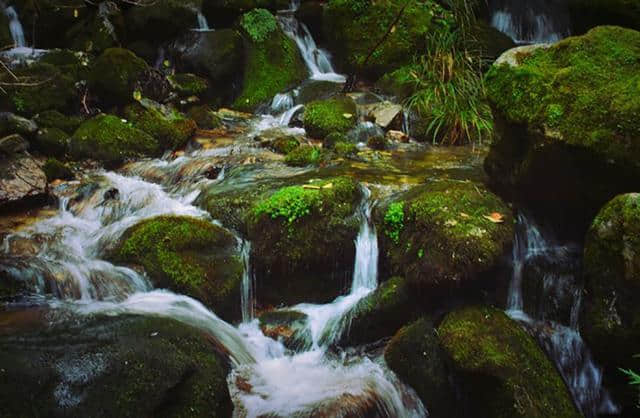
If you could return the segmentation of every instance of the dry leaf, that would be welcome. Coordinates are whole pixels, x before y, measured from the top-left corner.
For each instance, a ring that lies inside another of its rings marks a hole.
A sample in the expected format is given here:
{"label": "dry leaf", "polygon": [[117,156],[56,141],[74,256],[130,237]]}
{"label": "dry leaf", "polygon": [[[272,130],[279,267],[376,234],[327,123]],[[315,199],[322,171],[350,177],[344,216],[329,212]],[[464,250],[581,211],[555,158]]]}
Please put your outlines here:
{"label": "dry leaf", "polygon": [[502,214],[495,212],[494,212],[489,215],[485,215],[484,217],[490,221],[494,223],[502,223],[504,222],[504,218]]}
{"label": "dry leaf", "polygon": [[467,214],[463,212],[460,212],[460,216],[465,219],[467,219],[471,217]]}
{"label": "dry leaf", "polygon": [[445,221],[445,226],[449,226],[452,227],[457,225],[459,223],[456,220],[452,219]]}
{"label": "dry leaf", "polygon": [[303,189],[319,190],[320,188],[319,186],[309,185],[302,185]]}

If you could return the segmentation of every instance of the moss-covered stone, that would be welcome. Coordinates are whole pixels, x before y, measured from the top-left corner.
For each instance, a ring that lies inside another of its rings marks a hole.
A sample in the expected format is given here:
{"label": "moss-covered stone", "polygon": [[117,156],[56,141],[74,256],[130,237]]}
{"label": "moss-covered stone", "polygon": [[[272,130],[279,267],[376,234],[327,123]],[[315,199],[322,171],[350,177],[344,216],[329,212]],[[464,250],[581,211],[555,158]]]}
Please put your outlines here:
{"label": "moss-covered stone", "polygon": [[67,165],[54,158],[48,158],[43,167],[43,170],[46,175],[48,182],[59,179],[62,180],[69,180],[74,178],[73,172],[69,168]]}
{"label": "moss-covered stone", "polygon": [[37,131],[35,138],[34,145],[37,150],[44,155],[49,156],[61,157],[64,156],[68,149],[70,137],[66,132],[56,128],[42,128]]}
{"label": "moss-covered stone", "polygon": [[307,70],[295,43],[283,33],[273,15],[265,9],[255,9],[243,15],[240,21],[240,29],[242,34],[245,51],[245,58],[244,73],[241,93],[234,102],[233,107],[242,111],[253,111],[261,104],[271,100],[274,95],[303,81],[307,76]]}
{"label": "moss-covered stone", "polygon": [[323,142],[323,148],[326,149],[330,150],[335,148],[336,144],[342,142],[347,142],[348,140],[344,134],[339,132],[333,132],[324,137]]}
{"label": "moss-covered stone", "polygon": [[254,9],[261,8],[266,9],[274,13],[279,10],[284,10],[288,8],[290,4],[288,0],[208,0],[203,2],[203,6],[202,10],[208,21],[212,23],[214,27],[228,27],[245,13]]}
{"label": "moss-covered stone", "polygon": [[300,146],[300,142],[296,137],[292,136],[285,136],[276,139],[271,143],[270,148],[278,153],[284,154],[288,154]]}
{"label": "moss-covered stone", "polygon": [[285,157],[285,163],[288,165],[298,167],[302,167],[310,165],[319,165],[323,160],[324,155],[322,149],[311,145],[302,145],[292,149]]}
{"label": "moss-covered stone", "polygon": [[259,325],[264,335],[282,342],[289,350],[299,351],[309,349],[312,344],[312,339],[310,330],[307,323],[308,318],[306,314],[295,311],[287,310],[275,310],[268,311],[260,315],[259,320]]}
{"label": "moss-covered stone", "polygon": [[187,31],[198,27],[197,18],[197,11],[201,8],[202,0],[159,0],[150,5],[145,5],[129,8],[125,15],[125,21],[127,29],[127,34],[130,39],[143,39],[151,42],[157,44],[174,39],[179,35]]}
{"label": "moss-covered stone", "polygon": [[240,286],[242,280],[243,264],[237,251],[236,240],[231,233],[207,221],[194,218],[162,216],[143,221],[126,231],[114,254],[114,259],[125,263],[142,265],[157,287],[164,287],[193,297],[201,301],[221,317],[227,320],[237,319],[239,315]]}
{"label": "moss-covered stone", "polygon": [[168,76],[167,78],[173,89],[182,97],[197,96],[205,94],[209,88],[209,84],[207,80],[194,74],[184,73]]}
{"label": "moss-covered stone", "polygon": [[135,103],[127,106],[124,110],[125,117],[132,123],[134,127],[143,131],[152,136],[158,143],[162,149],[174,149],[184,146],[189,139],[193,136],[197,128],[196,123],[192,120],[184,118],[184,116],[174,110],[149,102],[145,101],[141,103]]}
{"label": "moss-covered stone", "polygon": [[265,303],[276,305],[282,303],[291,304],[304,301],[323,302],[332,300],[348,282],[352,274],[355,251],[354,240],[357,234],[359,221],[353,216],[359,200],[360,194],[357,183],[350,178],[339,177],[317,181],[307,184],[284,187],[256,202],[252,208],[248,228],[248,236],[252,244],[252,264],[263,288],[258,291]]}
{"label": "moss-covered stone", "polygon": [[135,128],[130,124],[115,116],[102,114],[84,122],[71,137],[70,148],[71,155],[75,158],[91,158],[103,161],[110,164],[116,164],[127,158],[158,155],[161,150],[157,141],[144,131]]}
{"label": "moss-covered stone", "polygon": [[185,51],[181,58],[181,62],[186,66],[188,70],[207,77],[216,88],[216,94],[220,93],[220,87],[224,87],[224,83],[229,84],[227,80],[235,80],[239,69],[243,64],[243,43],[241,35],[236,30],[230,29],[221,29],[210,32],[199,33],[197,38],[192,46]]}
{"label": "moss-covered stone", "polygon": [[377,211],[376,216],[379,227],[379,239],[384,270],[407,278],[412,285],[424,290],[424,296],[437,303],[450,292],[481,286],[485,274],[497,268],[503,255],[508,252],[514,233],[514,220],[510,209],[496,196],[480,184],[467,181],[442,180],[433,181],[422,187],[413,189]]}
{"label": "moss-covered stone", "polygon": [[36,114],[33,120],[42,128],[56,128],[61,130],[70,135],[72,135],[84,120],[78,116],[67,116],[55,110],[49,110]]}
{"label": "moss-covered stone", "polygon": [[604,365],[610,385],[608,387],[615,390],[614,395],[625,411],[632,411],[637,399],[632,389],[626,385],[624,377],[618,373],[618,368],[637,369],[640,364],[640,359],[631,358],[638,353],[638,341],[640,341],[640,309],[636,306],[640,296],[640,194],[633,193],[618,196],[604,206],[594,220],[586,236],[584,255],[585,284],[584,313],[581,318],[581,328],[582,334],[599,363]]}
{"label": "moss-covered stone", "polygon": [[471,307],[449,313],[438,328],[438,334],[442,347],[454,369],[464,377],[460,380],[470,398],[470,410],[479,417],[581,417],[574,404],[568,389],[554,366],[538,346],[536,341],[502,311],[486,307]]}
{"label": "moss-covered stone", "polygon": [[356,125],[357,114],[355,101],[345,96],[319,101],[311,102],[305,106],[304,115],[304,127],[308,135],[314,138],[323,139],[328,135],[334,133],[345,133]]}
{"label": "moss-covered stone", "polygon": [[[325,6],[323,20],[323,32],[343,71],[350,73],[360,72],[374,79],[385,73],[410,62],[414,55],[424,49],[427,36],[436,31],[449,31],[454,22],[452,13],[443,8],[439,3],[431,0],[408,3],[394,30],[376,50],[372,52],[396,18],[401,8],[405,6],[405,2],[393,0],[374,1],[366,0],[330,0]],[[364,60],[372,54],[365,66]]]}
{"label": "moss-covered stone", "polygon": [[222,121],[220,117],[207,105],[203,105],[201,106],[195,106],[191,108],[187,112],[187,117],[195,121],[197,125],[201,129],[214,129],[222,125]]}
{"label": "moss-covered stone", "polygon": [[505,191],[517,190],[532,208],[559,224],[577,225],[577,233],[582,234],[599,208],[616,194],[637,189],[639,185],[640,171],[637,161],[640,156],[640,103],[639,86],[640,32],[616,27],[599,27],[580,37],[571,37],[548,47],[526,47],[509,51],[500,58],[487,74],[486,81],[499,139],[494,142],[484,165],[494,184]]}
{"label": "moss-covered stone", "polygon": [[437,337],[436,331],[429,320],[423,318],[400,329],[387,344],[384,354],[385,360],[390,369],[396,373],[401,380],[413,388],[429,411],[429,416],[436,417],[444,417],[459,416],[453,412],[460,410],[455,400],[455,390],[449,378],[450,372],[446,366],[444,354]]}
{"label": "moss-covered stone", "polygon": [[[119,46],[118,35],[124,35],[124,21],[122,16],[116,6],[110,10],[108,15],[103,15],[98,12],[80,20],[67,31],[65,35],[66,39],[65,46],[73,50],[83,51],[94,54],[99,54],[109,48]],[[105,10],[110,9],[105,6]]]}
{"label": "moss-covered stone", "polygon": [[343,157],[353,157],[357,155],[359,151],[358,147],[354,144],[350,142],[337,142],[334,147],[335,152],[338,156]]}
{"label": "moss-covered stone", "polygon": [[569,0],[568,5],[572,19],[572,23],[577,33],[582,33],[593,27],[603,25],[617,25],[632,28],[636,30],[640,30],[640,5],[637,1],[631,0]]}
{"label": "moss-covered stone", "polygon": [[109,48],[102,53],[94,62],[88,77],[89,85],[99,96],[102,100],[110,104],[125,104],[133,100],[133,93],[137,83],[148,68],[147,63],[130,51],[122,48]]}
{"label": "moss-covered stone", "polygon": [[[229,366],[227,360],[216,353],[211,342],[201,331],[171,319],[121,315],[79,318],[57,325],[28,326],[0,336],[0,367],[3,371],[0,377],[0,401],[3,406],[3,414],[9,416],[24,416],[26,411],[43,411],[55,415],[91,416],[98,413],[108,416],[130,417],[151,416],[181,417],[230,416],[233,408],[226,382]],[[24,317],[33,318],[38,314],[25,312]]]}
{"label": "moss-covered stone", "polygon": [[372,149],[375,150],[385,150],[388,146],[389,145],[387,141],[384,136],[378,135],[379,136],[374,136],[369,138],[367,141],[367,146]]}

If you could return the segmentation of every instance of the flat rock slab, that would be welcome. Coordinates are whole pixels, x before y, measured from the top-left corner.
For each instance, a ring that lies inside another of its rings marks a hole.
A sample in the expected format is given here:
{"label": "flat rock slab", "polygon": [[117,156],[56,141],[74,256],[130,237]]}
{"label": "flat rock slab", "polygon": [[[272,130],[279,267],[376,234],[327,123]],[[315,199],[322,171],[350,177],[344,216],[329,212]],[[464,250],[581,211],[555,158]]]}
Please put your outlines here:
{"label": "flat rock slab", "polygon": [[29,154],[25,152],[14,156],[10,158],[0,160],[0,207],[7,204],[13,203],[26,198],[34,197],[46,194],[47,190],[47,179],[38,161]]}

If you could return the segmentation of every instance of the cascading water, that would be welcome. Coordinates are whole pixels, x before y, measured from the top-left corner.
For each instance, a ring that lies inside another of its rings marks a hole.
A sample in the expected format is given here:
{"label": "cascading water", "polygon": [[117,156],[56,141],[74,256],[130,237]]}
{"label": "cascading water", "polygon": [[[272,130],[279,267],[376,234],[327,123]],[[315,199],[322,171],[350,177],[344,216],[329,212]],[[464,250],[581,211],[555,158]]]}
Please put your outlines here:
{"label": "cascading water", "polygon": [[555,42],[569,35],[569,21],[566,5],[563,1],[531,0],[526,1],[514,0],[490,0],[490,4],[492,26],[511,37],[517,43],[527,44],[532,43],[546,43]]}
{"label": "cascading water", "polygon": [[293,0],[288,10],[279,11],[278,19],[283,30],[289,37],[295,41],[311,75],[311,79],[330,81],[341,83],[345,82],[345,77],[336,73],[332,66],[330,57],[327,51],[318,48],[310,32],[304,23],[299,22],[295,17],[295,13],[299,6],[299,0]]}
{"label": "cascading water", "polygon": [[198,10],[197,14],[197,18],[198,26],[197,30],[200,31],[211,31],[211,29],[206,18],[202,12]]}
{"label": "cascading water", "polygon": [[14,7],[10,6],[5,9],[5,14],[9,20],[9,27],[12,39],[16,48],[22,48],[27,46],[23,28],[18,15]]}
{"label": "cascading water", "polygon": [[[514,319],[519,321],[534,334],[548,355],[555,363],[581,412],[587,417],[595,417],[599,414],[617,413],[617,408],[602,385],[602,370],[595,364],[587,347],[579,334],[578,319],[581,289],[573,276],[568,284],[558,283],[567,279],[566,275],[554,273],[554,269],[572,264],[570,259],[572,252],[570,246],[558,246],[544,236],[540,228],[521,213],[517,219],[516,232],[513,251],[513,272],[507,300],[507,313]],[[525,296],[523,290],[525,280],[536,279],[529,274],[533,268],[535,274],[542,274],[544,293],[543,299],[566,300],[565,288],[571,287],[569,312],[564,321],[568,326],[546,318],[545,308],[539,309],[534,317],[525,311]]]}
{"label": "cascading water", "polygon": [[241,293],[241,304],[242,322],[250,322],[254,318],[255,300],[255,296],[254,292],[255,286],[255,277],[251,268],[250,261],[250,257],[251,245],[249,241],[244,240],[240,240],[240,251],[244,269],[243,273]]}

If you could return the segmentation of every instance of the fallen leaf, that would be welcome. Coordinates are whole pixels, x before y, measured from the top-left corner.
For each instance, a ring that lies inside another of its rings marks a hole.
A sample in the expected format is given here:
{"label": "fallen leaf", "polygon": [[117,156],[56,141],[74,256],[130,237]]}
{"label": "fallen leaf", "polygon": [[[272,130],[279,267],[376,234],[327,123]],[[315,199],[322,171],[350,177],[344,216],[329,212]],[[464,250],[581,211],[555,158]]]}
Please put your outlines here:
{"label": "fallen leaf", "polygon": [[494,223],[502,223],[504,222],[504,218],[502,214],[495,212],[494,212],[489,215],[485,215],[484,217],[488,220]]}
{"label": "fallen leaf", "polygon": [[467,219],[471,217],[467,214],[463,212],[460,212],[460,216],[465,219]]}
{"label": "fallen leaf", "polygon": [[322,189],[331,189],[333,188],[333,184],[331,183],[329,183],[327,184],[323,186],[322,185]]}
{"label": "fallen leaf", "polygon": [[452,219],[445,221],[445,226],[450,226],[452,227],[457,225],[459,223],[456,220]]}
{"label": "fallen leaf", "polygon": [[345,113],[344,112],[343,117],[347,119],[351,119],[353,116],[353,115],[349,113]]}
{"label": "fallen leaf", "polygon": [[319,186],[309,185],[302,185],[303,189],[318,190],[321,188]]}

